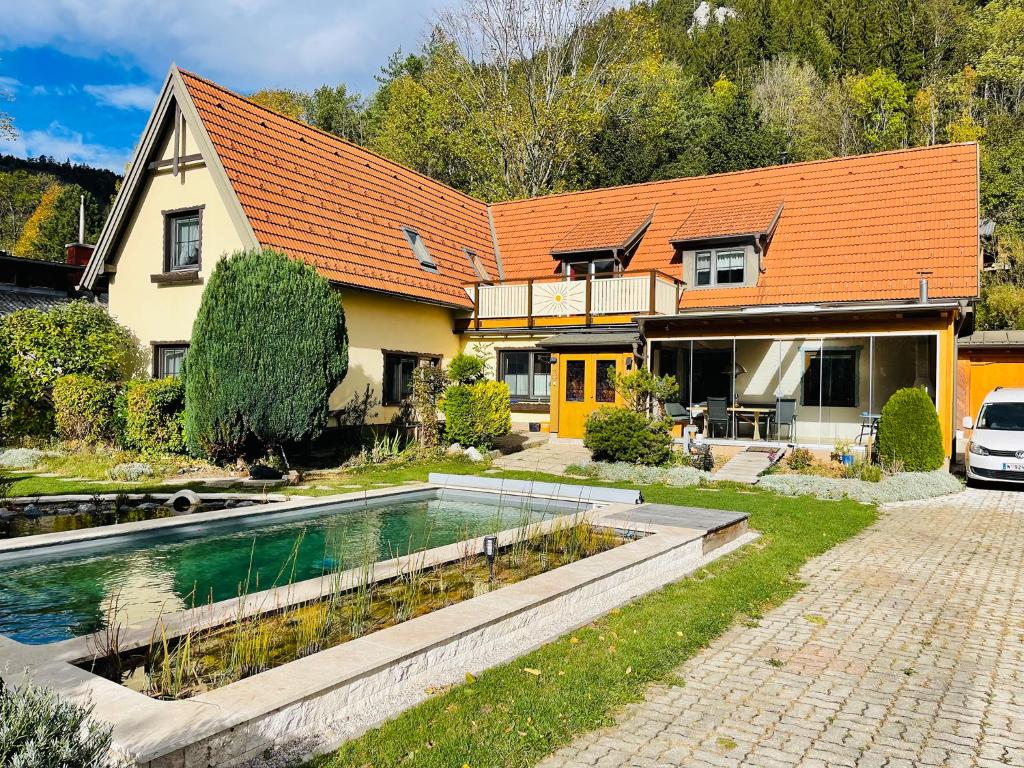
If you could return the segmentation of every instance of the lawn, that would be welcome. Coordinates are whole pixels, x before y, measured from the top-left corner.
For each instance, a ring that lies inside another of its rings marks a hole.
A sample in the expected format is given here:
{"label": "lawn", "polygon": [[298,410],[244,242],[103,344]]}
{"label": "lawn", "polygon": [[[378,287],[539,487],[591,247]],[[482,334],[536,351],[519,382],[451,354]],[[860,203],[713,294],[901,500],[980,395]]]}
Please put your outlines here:
{"label": "lawn", "polygon": [[[875,520],[875,508],[852,502],[783,497],[738,487],[708,489],[649,486],[642,489],[648,501],[750,512],[750,524],[765,535],[755,543],[718,561],[693,576],[640,599],[590,625],[513,662],[488,671],[433,698],[343,746],[336,754],[313,761],[315,768],[386,768],[390,766],[469,766],[473,768],[531,766],[575,736],[608,724],[618,707],[641,698],[646,687],[655,682],[675,682],[674,669],[737,621],[756,621],[761,613],[783,602],[801,588],[796,572],[804,562],[855,534]],[[556,481],[565,479],[530,473],[505,473],[500,476]]]}

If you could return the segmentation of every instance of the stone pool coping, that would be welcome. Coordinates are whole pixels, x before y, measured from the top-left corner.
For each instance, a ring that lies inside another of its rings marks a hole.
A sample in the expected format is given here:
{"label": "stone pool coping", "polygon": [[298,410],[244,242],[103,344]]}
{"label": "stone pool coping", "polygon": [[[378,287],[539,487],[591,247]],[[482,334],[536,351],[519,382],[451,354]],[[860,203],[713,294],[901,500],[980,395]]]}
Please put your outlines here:
{"label": "stone pool coping", "polygon": [[[27,668],[35,680],[75,699],[92,698],[96,718],[113,724],[115,745],[145,767],[235,765],[304,733],[316,737],[319,750],[353,736],[427,697],[428,686],[456,682],[468,671],[477,672],[520,655],[590,621],[641,594],[682,577],[715,558],[758,537],[746,529],[746,515],[732,513],[734,537],[718,540],[714,552],[703,551],[709,529],[631,521],[631,512],[641,518],[642,505],[610,504],[587,514],[592,523],[643,531],[649,535],[608,551],[356,639],[183,701],[159,701],[94,675],[67,662],[74,653],[54,654],[55,645],[27,646],[0,636],[0,653],[12,671]],[[462,542],[442,547],[461,555]],[[408,485],[395,490],[408,493]]]}

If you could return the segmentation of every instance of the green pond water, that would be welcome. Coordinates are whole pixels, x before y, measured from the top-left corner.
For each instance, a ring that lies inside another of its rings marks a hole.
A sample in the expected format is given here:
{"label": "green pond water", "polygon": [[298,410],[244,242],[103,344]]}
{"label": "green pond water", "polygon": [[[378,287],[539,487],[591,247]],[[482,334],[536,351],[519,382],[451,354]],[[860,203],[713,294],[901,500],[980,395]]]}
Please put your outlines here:
{"label": "green pond water", "polygon": [[287,583],[317,577],[331,571],[360,565],[369,552],[375,561],[513,527],[525,521],[577,511],[571,506],[556,507],[549,502],[519,500],[497,505],[491,499],[446,493],[445,497],[368,506],[325,509],[301,517],[272,520],[251,518],[217,526],[194,525],[157,537],[137,538],[100,549],[52,550],[44,556],[0,566],[0,633],[30,645],[48,643],[100,631],[111,621],[129,623]]}

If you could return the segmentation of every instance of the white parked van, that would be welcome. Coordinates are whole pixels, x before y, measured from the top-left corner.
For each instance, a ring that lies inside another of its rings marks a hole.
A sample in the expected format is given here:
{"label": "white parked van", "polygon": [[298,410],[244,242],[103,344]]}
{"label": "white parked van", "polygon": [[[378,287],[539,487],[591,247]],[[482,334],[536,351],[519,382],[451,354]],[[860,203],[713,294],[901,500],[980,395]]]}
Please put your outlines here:
{"label": "white parked van", "polygon": [[963,419],[963,428],[973,430],[964,453],[967,479],[1024,483],[1024,388],[996,388],[985,397],[974,422],[969,415]]}

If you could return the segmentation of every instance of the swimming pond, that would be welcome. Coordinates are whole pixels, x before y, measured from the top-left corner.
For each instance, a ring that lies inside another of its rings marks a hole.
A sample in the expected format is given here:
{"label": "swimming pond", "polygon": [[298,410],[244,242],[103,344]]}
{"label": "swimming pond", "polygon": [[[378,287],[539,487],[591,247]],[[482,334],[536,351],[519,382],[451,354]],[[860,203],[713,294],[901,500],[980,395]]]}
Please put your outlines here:
{"label": "swimming pond", "polygon": [[321,576],[326,573],[450,543],[534,521],[584,510],[591,505],[537,498],[444,490],[412,492],[389,498],[319,507],[309,511],[269,512],[232,520],[188,525],[149,535],[123,537],[82,545],[53,546],[43,552],[0,563],[0,633],[27,644],[46,644],[103,630],[112,619],[127,624],[260,590]]}

